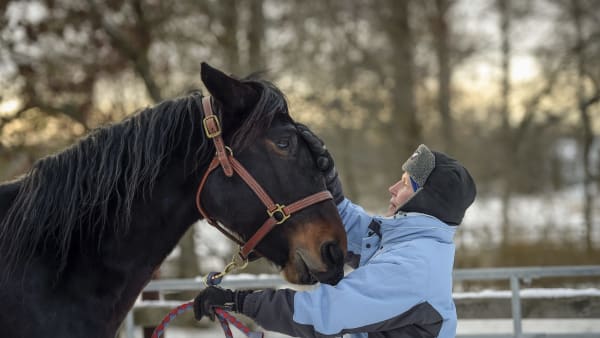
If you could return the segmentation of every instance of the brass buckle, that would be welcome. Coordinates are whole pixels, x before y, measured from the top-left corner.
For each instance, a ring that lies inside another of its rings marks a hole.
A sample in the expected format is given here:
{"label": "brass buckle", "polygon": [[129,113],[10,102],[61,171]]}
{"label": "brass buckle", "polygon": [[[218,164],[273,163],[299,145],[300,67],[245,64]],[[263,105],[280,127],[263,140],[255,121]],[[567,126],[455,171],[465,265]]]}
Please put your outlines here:
{"label": "brass buckle", "polygon": [[[268,215],[273,218],[277,221],[276,224],[281,224],[291,217],[290,216],[290,215],[285,213],[284,209],[286,205],[275,204],[275,208],[272,210],[267,210]],[[276,214],[279,217],[275,217]]]}
{"label": "brass buckle", "polygon": [[[220,125],[219,120],[216,115],[212,115],[205,117],[203,120],[203,125],[205,133],[208,138],[213,138],[219,136],[221,133],[221,129]],[[216,131],[212,133],[208,130],[208,126],[207,124],[209,120],[213,120],[217,129]]]}

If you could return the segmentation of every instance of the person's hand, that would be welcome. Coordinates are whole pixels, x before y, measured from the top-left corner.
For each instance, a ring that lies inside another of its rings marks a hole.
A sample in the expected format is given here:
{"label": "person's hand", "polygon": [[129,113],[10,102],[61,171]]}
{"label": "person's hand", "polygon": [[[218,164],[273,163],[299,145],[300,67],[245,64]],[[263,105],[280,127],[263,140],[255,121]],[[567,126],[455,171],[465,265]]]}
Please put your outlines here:
{"label": "person's hand", "polygon": [[194,300],[193,308],[195,319],[199,320],[206,316],[207,316],[214,321],[215,317],[215,308],[221,308],[228,311],[242,312],[243,304],[245,297],[254,291],[249,290],[239,291],[234,291],[213,286],[209,286],[198,294]]}
{"label": "person's hand", "polygon": [[306,126],[302,124],[297,124],[297,127],[302,137],[308,145],[318,168],[324,175],[327,188],[331,193],[336,204],[340,203],[344,199],[342,185],[339,179],[337,171],[335,167],[333,159],[326,147],[323,141]]}

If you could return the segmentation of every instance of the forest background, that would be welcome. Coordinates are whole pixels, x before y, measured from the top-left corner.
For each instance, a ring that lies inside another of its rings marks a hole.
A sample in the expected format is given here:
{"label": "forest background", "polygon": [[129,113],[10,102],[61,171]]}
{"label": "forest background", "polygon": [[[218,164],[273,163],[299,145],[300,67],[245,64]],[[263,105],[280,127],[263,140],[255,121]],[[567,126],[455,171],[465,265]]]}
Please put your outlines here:
{"label": "forest background", "polygon": [[[458,231],[456,268],[504,266],[600,264],[600,1],[586,0],[479,0],[434,0],[426,1],[370,0],[354,1],[332,0],[169,1],[151,0],[45,0],[41,1],[0,1],[0,178],[3,182],[26,172],[37,159],[65,148],[94,128],[118,121],[146,106],[202,88],[198,67],[202,60],[240,77],[259,71],[287,94],[293,117],[320,133],[334,156],[347,196],[373,213],[385,212],[389,195],[386,188],[401,176],[401,165],[420,142],[452,155],[468,166],[478,185],[478,197]],[[223,263],[233,249],[229,245],[207,240],[207,225],[198,222],[181,241],[162,275],[169,277],[194,277]],[[269,265],[254,265],[254,272],[271,271]]]}

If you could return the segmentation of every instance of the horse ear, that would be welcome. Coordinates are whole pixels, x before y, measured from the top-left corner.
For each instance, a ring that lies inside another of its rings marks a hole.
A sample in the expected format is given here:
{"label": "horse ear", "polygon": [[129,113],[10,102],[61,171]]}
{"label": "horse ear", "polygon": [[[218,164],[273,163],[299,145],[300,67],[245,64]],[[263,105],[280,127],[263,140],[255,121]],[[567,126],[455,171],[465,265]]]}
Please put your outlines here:
{"label": "horse ear", "polygon": [[201,62],[201,78],[206,87],[215,100],[222,105],[225,111],[234,112],[248,111],[255,106],[259,99],[259,92],[251,86],[227,75],[219,70],[210,66],[206,62]]}

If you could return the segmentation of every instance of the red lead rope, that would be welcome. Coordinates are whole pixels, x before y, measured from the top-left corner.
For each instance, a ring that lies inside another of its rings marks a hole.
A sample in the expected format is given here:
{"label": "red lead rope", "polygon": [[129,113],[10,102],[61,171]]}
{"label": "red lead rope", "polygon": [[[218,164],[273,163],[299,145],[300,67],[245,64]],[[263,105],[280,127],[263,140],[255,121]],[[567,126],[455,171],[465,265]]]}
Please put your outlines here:
{"label": "red lead rope", "polygon": [[[246,326],[229,313],[220,308],[216,308],[215,311],[225,335],[228,338],[233,338],[232,330],[229,327],[229,323],[233,324],[236,327],[249,338],[263,338],[264,334],[261,332],[252,331]],[[151,338],[158,338],[162,336],[165,330],[172,320],[173,320],[179,315],[189,310],[193,309],[193,301],[191,302],[185,303],[171,310],[164,318],[154,331]]]}

